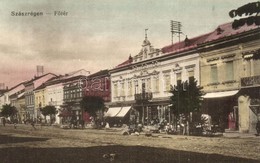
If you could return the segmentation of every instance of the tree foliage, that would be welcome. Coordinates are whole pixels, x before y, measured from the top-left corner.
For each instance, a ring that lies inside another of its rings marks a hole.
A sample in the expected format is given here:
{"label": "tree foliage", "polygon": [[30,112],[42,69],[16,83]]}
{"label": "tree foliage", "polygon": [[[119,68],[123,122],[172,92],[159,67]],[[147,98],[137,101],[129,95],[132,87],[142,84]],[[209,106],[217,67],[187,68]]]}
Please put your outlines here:
{"label": "tree foliage", "polygon": [[81,108],[82,108],[92,116],[96,117],[96,112],[99,110],[103,110],[104,108],[104,101],[102,97],[96,96],[87,96],[83,97],[80,103]]}
{"label": "tree foliage", "polygon": [[16,107],[12,106],[10,105],[12,104],[5,104],[5,106],[4,104],[1,112],[1,115],[6,117],[10,117],[14,116],[17,112],[17,111]]}
{"label": "tree foliage", "polygon": [[41,113],[45,116],[50,115],[54,115],[58,112],[56,112],[56,107],[51,105],[48,105],[40,109]]}
{"label": "tree foliage", "polygon": [[[260,2],[252,2],[254,3],[249,3],[242,6],[236,9],[230,11],[229,14],[230,17],[233,18],[237,16],[242,17],[244,15],[249,17],[244,17],[237,20],[235,19],[233,23],[232,24],[232,28],[235,29],[236,29],[246,24],[249,25],[251,25],[255,23],[256,25],[260,25],[260,16],[258,16],[258,14],[260,11]],[[254,16],[250,16],[254,14],[257,14]]]}
{"label": "tree foliage", "polygon": [[199,111],[200,111],[202,99],[203,92],[201,91],[203,87],[199,87],[197,84],[197,80],[196,82],[194,78],[190,78],[189,82],[187,81],[178,83],[177,86],[171,86],[171,91],[170,91],[172,94],[171,98],[173,113],[174,111],[175,115],[184,114],[189,114],[190,112]]}

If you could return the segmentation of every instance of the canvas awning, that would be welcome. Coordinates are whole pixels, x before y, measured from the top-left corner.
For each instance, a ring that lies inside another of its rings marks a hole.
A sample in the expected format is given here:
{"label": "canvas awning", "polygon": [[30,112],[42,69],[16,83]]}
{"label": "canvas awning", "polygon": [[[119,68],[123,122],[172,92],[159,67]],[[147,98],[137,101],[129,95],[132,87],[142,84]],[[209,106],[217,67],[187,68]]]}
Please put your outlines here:
{"label": "canvas awning", "polygon": [[128,113],[131,108],[131,106],[128,106],[124,107],[115,107],[109,108],[107,112],[105,113],[105,117],[123,117]]}
{"label": "canvas awning", "polygon": [[117,117],[123,117],[128,113],[131,108],[131,106],[126,106],[128,107],[122,107],[121,111],[115,116]]}
{"label": "canvas awning", "polygon": [[239,90],[233,90],[235,91],[230,91],[216,92],[208,93],[205,95],[201,97],[205,98],[216,98],[227,97],[232,96],[237,94]]}
{"label": "canvas awning", "polygon": [[107,112],[106,112],[104,116],[107,117],[114,117],[120,112],[122,107],[111,107],[113,108],[109,108]]}

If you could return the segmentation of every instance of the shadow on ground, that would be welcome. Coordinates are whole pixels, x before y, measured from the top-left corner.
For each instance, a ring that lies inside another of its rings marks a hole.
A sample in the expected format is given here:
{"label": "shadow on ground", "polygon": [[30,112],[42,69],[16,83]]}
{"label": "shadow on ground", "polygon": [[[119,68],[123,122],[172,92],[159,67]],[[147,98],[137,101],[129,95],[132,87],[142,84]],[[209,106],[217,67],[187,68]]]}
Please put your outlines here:
{"label": "shadow on ground", "polygon": [[[9,163],[24,162],[28,163],[43,162],[49,162],[47,163],[56,162],[60,163],[69,162],[102,163],[110,162],[119,163],[162,163],[187,162],[192,163],[196,162],[203,163],[210,163],[214,162],[218,163],[223,162],[233,163],[250,162],[258,162],[260,161],[233,157],[229,157],[221,155],[215,154],[206,154],[173,150],[162,148],[158,148],[139,146],[122,146],[114,145],[112,146],[100,146],[81,148],[21,148],[0,148],[0,162],[5,163]],[[111,159],[113,154],[115,154],[115,158]]]}
{"label": "shadow on ground", "polygon": [[32,142],[37,141],[46,141],[49,139],[47,138],[30,137],[17,137],[9,135],[0,135],[0,144],[16,143]]}

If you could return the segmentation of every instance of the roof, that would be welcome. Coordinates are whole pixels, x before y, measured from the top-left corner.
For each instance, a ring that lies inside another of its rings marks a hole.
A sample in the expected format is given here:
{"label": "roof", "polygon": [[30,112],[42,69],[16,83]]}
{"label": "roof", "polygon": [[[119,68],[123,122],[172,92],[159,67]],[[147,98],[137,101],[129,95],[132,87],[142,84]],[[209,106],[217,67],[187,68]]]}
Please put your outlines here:
{"label": "roof", "polygon": [[189,39],[186,37],[187,38],[183,41],[176,43],[175,44],[166,46],[162,48],[162,53],[177,53],[186,51],[196,48],[198,44],[199,44],[205,41],[207,38],[211,33],[207,33],[207,34],[202,35]]}
{"label": "roof", "polygon": [[10,99],[15,98],[17,98],[23,95],[25,90],[24,89],[11,95],[9,95],[9,97]]}
{"label": "roof", "polygon": [[[217,40],[221,40],[222,38],[226,38],[230,36],[232,36],[243,33],[244,32],[249,31],[260,27],[254,24],[249,26],[246,24],[242,26],[237,29],[233,29],[232,27],[232,23],[234,22],[229,22],[218,26],[215,30],[209,33],[198,36],[190,39],[186,37],[187,38],[183,41],[175,43],[176,44],[168,45],[166,46],[161,49],[162,53],[162,56],[166,54],[168,55],[172,55],[177,54],[181,52],[190,51],[188,50],[196,49],[200,44],[209,43]],[[129,57],[129,59],[118,65],[114,68],[118,68],[126,66],[132,63],[132,61]]]}
{"label": "roof", "polygon": [[117,68],[122,67],[128,65],[132,63],[132,61],[133,60],[129,59],[120,64],[115,67]]}
{"label": "roof", "polygon": [[24,81],[26,82],[22,82],[7,90],[7,91],[5,92],[10,91],[16,88],[21,85],[25,84],[29,81]]}
{"label": "roof", "polygon": [[206,43],[217,40],[231,36],[232,36],[248,31],[258,28],[260,28],[254,24],[249,26],[246,24],[242,26],[237,29],[233,29],[232,27],[232,23],[234,22],[230,22],[225,24],[220,25],[205,39],[203,43]]}
{"label": "roof", "polygon": [[101,76],[104,75],[108,75],[109,70],[107,69],[105,70],[101,70],[88,76],[88,78]]}
{"label": "roof", "polygon": [[0,95],[8,91],[7,89],[3,90],[0,90]]}
{"label": "roof", "polygon": [[78,80],[83,78],[87,78],[86,77],[85,75],[76,75],[78,76],[74,76],[69,78],[63,79],[63,82],[68,82]]}
{"label": "roof", "polygon": [[46,87],[46,84],[44,83],[39,86],[40,87],[35,88],[35,91],[40,90]]}
{"label": "roof", "polygon": [[25,95],[23,93],[21,96],[16,99],[20,100],[18,99],[24,99],[25,97]]}
{"label": "roof", "polygon": [[[88,74],[86,73],[90,74],[90,72],[84,69],[79,69],[81,70],[77,70],[69,73],[64,76],[71,76],[75,74],[80,73],[80,75],[83,75]],[[84,74],[82,74],[82,73],[83,73]]]}
{"label": "roof", "polygon": [[39,76],[35,77],[29,81],[23,83],[26,85],[28,85],[34,81],[39,79],[50,74],[56,76],[58,76],[52,73],[46,73],[46,74]]}

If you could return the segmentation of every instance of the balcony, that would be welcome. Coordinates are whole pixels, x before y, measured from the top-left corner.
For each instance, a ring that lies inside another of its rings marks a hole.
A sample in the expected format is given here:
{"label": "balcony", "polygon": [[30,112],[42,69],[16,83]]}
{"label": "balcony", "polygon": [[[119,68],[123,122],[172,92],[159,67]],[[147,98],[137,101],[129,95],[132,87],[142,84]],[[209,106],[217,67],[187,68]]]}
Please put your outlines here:
{"label": "balcony", "polygon": [[153,96],[154,95],[150,92],[146,92],[146,93],[135,94],[135,101],[138,102],[143,102],[147,101],[152,100]]}
{"label": "balcony", "polygon": [[247,77],[241,78],[241,87],[248,87],[253,86],[260,85],[260,76],[254,76],[250,77]]}

